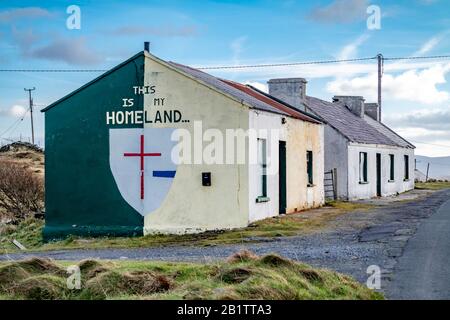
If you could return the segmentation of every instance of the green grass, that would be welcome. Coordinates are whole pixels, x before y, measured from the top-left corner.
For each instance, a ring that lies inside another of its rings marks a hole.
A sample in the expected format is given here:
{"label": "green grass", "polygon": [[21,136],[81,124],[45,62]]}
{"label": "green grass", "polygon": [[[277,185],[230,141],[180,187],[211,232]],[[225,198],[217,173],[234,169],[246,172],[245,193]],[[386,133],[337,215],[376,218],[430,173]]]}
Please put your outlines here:
{"label": "green grass", "polygon": [[306,212],[272,218],[257,222],[246,228],[234,230],[213,232],[191,235],[150,235],[142,237],[126,238],[85,238],[69,237],[65,240],[46,243],[42,243],[42,235],[43,221],[33,219],[29,219],[16,226],[9,226],[0,231],[0,248],[4,251],[11,252],[18,250],[12,243],[12,239],[16,239],[24,245],[28,250],[47,250],[99,248],[126,248],[149,247],[167,245],[191,245],[206,246],[247,242],[255,241],[259,238],[266,238],[292,236],[316,231],[322,228],[326,228],[329,222],[341,215],[358,210],[368,210],[374,206],[347,202],[331,202],[328,209],[320,209],[313,214]]}
{"label": "green grass", "polygon": [[208,246],[224,244],[231,244],[256,241],[260,238],[268,238],[292,236],[313,232],[327,227],[329,223],[339,216],[354,211],[365,211],[375,207],[372,205],[338,201],[327,204],[328,208],[324,208],[313,211],[309,211],[266,219],[255,223],[246,228],[189,235],[150,235],[141,237],[105,238],[80,238],[71,236],[64,240],[46,243],[42,243],[42,235],[43,221],[33,219],[29,219],[15,227],[9,226],[0,232],[0,249],[9,252],[18,251],[11,241],[15,238],[29,250],[87,249],[112,248],[128,248],[149,247],[173,245],[189,245]]}
{"label": "green grass", "polygon": [[431,182],[423,183],[425,182],[420,182],[415,184],[415,188],[417,189],[426,190],[438,190],[449,189],[450,187],[450,182]]}
{"label": "green grass", "polygon": [[224,262],[207,264],[164,262],[146,262],[138,261],[102,262],[91,260],[79,262],[82,286],[80,290],[68,290],[66,283],[66,268],[70,263],[56,263],[50,260],[38,259],[0,264],[0,299],[83,299],[87,300],[98,299],[241,299],[295,300],[300,299],[383,299],[382,295],[366,288],[351,278],[325,269],[318,269],[274,255],[258,257],[245,250],[234,255]]}

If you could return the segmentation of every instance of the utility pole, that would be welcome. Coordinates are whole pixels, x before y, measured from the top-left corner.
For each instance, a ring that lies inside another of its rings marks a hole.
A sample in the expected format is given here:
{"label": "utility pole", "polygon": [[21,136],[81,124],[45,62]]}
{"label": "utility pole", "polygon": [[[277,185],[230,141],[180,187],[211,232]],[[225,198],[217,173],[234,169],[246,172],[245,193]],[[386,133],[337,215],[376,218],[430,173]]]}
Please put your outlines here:
{"label": "utility pole", "polygon": [[429,175],[430,163],[428,163],[427,167],[426,182],[428,182]]}
{"label": "utility pole", "polygon": [[382,107],[382,85],[383,65],[383,61],[384,61],[382,53],[377,55],[378,65],[378,104],[379,120],[381,123]]}
{"label": "utility pole", "polygon": [[34,87],[30,89],[24,88],[25,91],[28,91],[29,95],[29,106],[31,122],[32,139],[32,143],[34,146],[34,131],[33,114],[33,102],[31,94],[31,92],[35,90],[35,87]]}

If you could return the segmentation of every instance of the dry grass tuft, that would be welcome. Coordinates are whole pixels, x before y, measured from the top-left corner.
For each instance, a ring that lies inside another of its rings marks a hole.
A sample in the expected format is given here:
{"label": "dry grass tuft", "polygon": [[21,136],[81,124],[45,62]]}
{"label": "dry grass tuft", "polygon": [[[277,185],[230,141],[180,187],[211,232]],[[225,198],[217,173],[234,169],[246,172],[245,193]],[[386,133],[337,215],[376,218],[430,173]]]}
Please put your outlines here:
{"label": "dry grass tuft", "polygon": [[224,282],[230,284],[242,283],[243,282],[252,276],[253,272],[250,268],[244,267],[235,267],[230,269],[226,268],[220,271],[217,278]]}
{"label": "dry grass tuft", "polygon": [[227,258],[227,262],[230,263],[235,263],[253,261],[258,260],[259,258],[257,255],[250,251],[246,249],[244,249],[235,253]]}
{"label": "dry grass tuft", "polygon": [[260,263],[271,267],[292,267],[294,263],[293,261],[282,257],[276,254],[267,254],[260,258]]}

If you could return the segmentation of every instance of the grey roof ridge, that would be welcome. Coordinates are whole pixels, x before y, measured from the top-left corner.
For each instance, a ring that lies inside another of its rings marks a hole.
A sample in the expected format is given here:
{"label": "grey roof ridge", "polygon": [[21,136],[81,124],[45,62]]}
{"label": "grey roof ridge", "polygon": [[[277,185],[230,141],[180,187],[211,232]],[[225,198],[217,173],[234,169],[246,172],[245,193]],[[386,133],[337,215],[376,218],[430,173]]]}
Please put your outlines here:
{"label": "grey roof ridge", "polygon": [[[320,118],[323,123],[327,124],[349,141],[352,142],[357,142],[353,140],[348,136],[342,132],[337,128],[324,119],[316,112],[310,107],[308,107],[308,104],[306,100],[303,102],[306,106],[306,107],[310,109],[312,113],[313,113]],[[308,97],[318,99],[326,102],[328,101],[322,100],[322,99],[310,96],[306,96]]]}
{"label": "grey roof ridge", "polygon": [[286,102],[275,97],[261,90],[260,90],[253,86],[249,84],[245,85],[251,88],[257,92],[273,100],[290,108],[295,111],[300,113],[308,117],[310,117],[322,123],[323,121],[324,120],[315,115],[308,112],[306,112],[291,105]]}
{"label": "grey roof ridge", "polygon": [[[417,147],[411,143],[407,140],[401,136],[392,129],[382,122],[380,121],[377,122],[392,133],[396,135],[397,137],[401,139],[409,145],[410,147],[415,149]],[[365,121],[367,122],[366,119]],[[375,119],[374,121],[376,121]]]}
{"label": "grey roof ridge", "polygon": [[[330,123],[324,119],[322,121],[326,123],[335,130],[348,140],[348,141],[359,144],[370,144],[356,141],[344,133],[338,128]],[[400,147],[403,147],[379,131],[362,118],[363,121],[369,125],[381,135],[386,139],[392,143],[390,144],[396,146]],[[332,102],[329,102],[325,100],[315,97],[311,96],[306,97],[311,98],[319,100],[327,104],[333,104]],[[303,103],[313,112],[320,117],[320,115],[315,112],[314,111],[311,107],[308,107],[308,103],[305,98]],[[338,104],[348,110],[349,114],[350,114],[355,117],[358,117],[355,115],[350,111],[341,103],[336,102],[335,104]],[[378,144],[381,145],[388,145],[386,144]]]}

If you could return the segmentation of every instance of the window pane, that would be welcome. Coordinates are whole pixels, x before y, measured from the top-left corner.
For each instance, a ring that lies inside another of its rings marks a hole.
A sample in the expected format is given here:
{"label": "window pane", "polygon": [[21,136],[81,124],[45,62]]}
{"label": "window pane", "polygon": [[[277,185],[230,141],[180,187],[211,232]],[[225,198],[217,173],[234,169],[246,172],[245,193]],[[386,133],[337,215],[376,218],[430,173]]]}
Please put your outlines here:
{"label": "window pane", "polygon": [[311,151],[307,151],[307,166],[308,184],[311,185],[312,185],[314,181],[313,180],[313,152]]}
{"label": "window pane", "polygon": [[258,192],[259,196],[264,197],[268,196],[267,195],[267,159],[266,140],[264,139],[258,139],[258,175],[259,179],[258,188]]}
{"label": "window pane", "polygon": [[404,162],[405,162],[404,166],[405,170],[404,176],[405,180],[408,180],[409,178],[409,157],[410,156],[406,155],[404,157]]}
{"label": "window pane", "polygon": [[390,180],[393,181],[395,180],[395,157],[392,153],[390,156]]}
{"label": "window pane", "polygon": [[360,155],[359,172],[360,178],[360,182],[366,182],[368,181],[367,168],[367,153],[363,152],[361,152]]}

